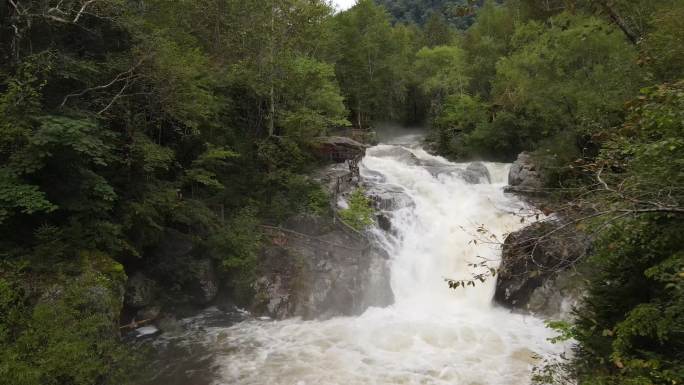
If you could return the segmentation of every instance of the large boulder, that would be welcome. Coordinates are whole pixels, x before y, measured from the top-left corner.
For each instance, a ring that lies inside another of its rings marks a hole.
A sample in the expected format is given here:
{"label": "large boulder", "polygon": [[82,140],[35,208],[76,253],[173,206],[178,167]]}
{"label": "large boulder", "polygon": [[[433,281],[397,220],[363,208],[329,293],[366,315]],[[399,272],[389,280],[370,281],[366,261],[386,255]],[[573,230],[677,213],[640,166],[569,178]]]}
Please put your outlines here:
{"label": "large boulder", "polygon": [[534,223],[508,236],[503,245],[502,261],[499,271],[495,295],[495,302],[507,307],[552,317],[563,316],[579,296],[580,290],[579,281],[572,268],[590,249],[590,239],[565,221],[551,220]]}
{"label": "large boulder", "polygon": [[474,184],[491,183],[491,176],[489,171],[485,164],[481,162],[471,162],[467,167],[463,175],[463,176],[467,183]]}
{"label": "large boulder", "polygon": [[[359,314],[370,306],[382,306],[390,304],[393,300],[389,280],[388,257],[371,247],[368,241],[363,235],[345,228],[338,221],[322,235],[318,230],[307,234],[288,230],[272,229],[265,237],[266,242],[261,250],[258,267],[258,277],[254,284],[256,294],[251,307],[253,313],[279,319],[297,316],[307,319],[326,319],[334,316]],[[308,225],[299,227],[306,230]]]}
{"label": "large boulder", "polygon": [[538,166],[530,154],[524,152],[519,154],[517,160],[512,164],[508,178],[508,183],[512,190],[517,191],[532,191],[540,189],[544,186],[543,177]]}
{"label": "large boulder", "polygon": [[376,157],[390,157],[405,164],[410,165],[417,165],[422,164],[421,160],[410,150],[404,147],[394,146],[380,146],[373,149],[369,151],[369,155]]}

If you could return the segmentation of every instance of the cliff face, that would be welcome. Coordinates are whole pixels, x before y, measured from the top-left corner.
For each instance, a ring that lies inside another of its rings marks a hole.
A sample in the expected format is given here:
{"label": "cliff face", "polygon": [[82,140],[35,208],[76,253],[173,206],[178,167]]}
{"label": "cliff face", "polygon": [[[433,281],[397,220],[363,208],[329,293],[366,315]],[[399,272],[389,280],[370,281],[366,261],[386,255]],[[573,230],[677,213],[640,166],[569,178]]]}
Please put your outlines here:
{"label": "cliff face", "polygon": [[[575,270],[578,261],[589,252],[591,245],[589,236],[578,230],[574,224],[561,217],[555,215],[542,221],[536,222],[508,235],[503,245],[501,266],[500,266],[494,300],[499,304],[512,309],[529,312],[550,318],[566,318],[582,296],[582,285],[580,273]],[[507,192],[518,194],[529,203],[544,210],[543,179],[538,166],[530,155],[522,153],[511,167]]]}
{"label": "cliff face", "polygon": [[[327,216],[301,215],[291,218],[280,227],[261,226],[265,237],[259,265],[258,277],[255,287],[256,294],[252,308],[255,313],[279,319],[296,316],[308,319],[360,314],[370,306],[385,306],[393,303],[393,295],[390,286],[388,256],[380,249],[375,247],[367,234],[353,230],[334,214]],[[357,168],[338,163],[318,172],[316,178],[328,191],[331,197],[331,206],[336,209],[338,199],[358,187],[360,182]]]}
{"label": "cliff face", "polygon": [[[254,311],[261,314],[280,319],[295,316],[299,316],[307,319],[359,314],[370,306],[384,306],[392,303],[392,296],[389,284],[389,271],[385,256],[373,247],[363,235],[355,234],[338,221],[329,225],[323,234],[303,233],[281,228],[265,228],[267,244],[262,251],[259,278],[256,284]],[[320,223],[320,218],[310,218],[311,223]],[[299,222],[307,220],[300,217]]]}
{"label": "cliff face", "polygon": [[495,294],[495,302],[513,309],[526,311],[551,318],[563,318],[568,315],[581,296],[581,280],[578,273],[573,268],[576,262],[588,252],[590,245],[588,237],[560,220],[549,220],[534,223],[508,236],[503,244],[502,259]]}

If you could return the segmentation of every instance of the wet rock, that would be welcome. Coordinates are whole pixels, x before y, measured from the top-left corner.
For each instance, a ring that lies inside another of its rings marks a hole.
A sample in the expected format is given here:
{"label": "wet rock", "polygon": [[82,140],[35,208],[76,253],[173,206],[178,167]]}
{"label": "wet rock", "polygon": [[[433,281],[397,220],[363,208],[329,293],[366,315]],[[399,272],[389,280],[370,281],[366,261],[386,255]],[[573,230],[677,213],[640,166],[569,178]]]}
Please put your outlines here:
{"label": "wet rock", "polygon": [[392,231],[392,226],[391,221],[387,214],[382,213],[378,215],[377,214],[377,219],[378,225],[383,231],[390,232]]}
{"label": "wet rock", "polygon": [[574,269],[567,269],[561,271],[545,280],[542,285],[533,291],[525,308],[532,313],[555,319],[569,319],[572,311],[578,305],[583,294],[582,287],[583,289],[582,275]]}
{"label": "wet rock", "polygon": [[524,152],[519,154],[517,160],[512,165],[509,174],[508,183],[512,189],[510,190],[520,191],[540,189],[544,186],[543,178],[538,167],[535,163],[530,154]]}
{"label": "wet rock", "polygon": [[404,190],[398,187],[390,185],[366,185],[366,194],[372,202],[374,207],[378,210],[390,211],[398,209],[398,208],[407,207],[413,204],[413,202],[409,196],[404,192]]}
{"label": "wet rock", "polygon": [[[251,308],[254,314],[279,319],[296,316],[308,319],[360,314],[369,306],[383,306],[392,302],[387,259],[372,250],[367,239],[362,235],[345,228],[338,222],[332,230],[324,234],[311,236],[295,235],[284,231],[280,234],[273,234],[271,243],[262,248],[259,260],[258,273],[259,278],[254,285],[256,296]],[[388,294],[384,295],[366,296],[368,292]]]}
{"label": "wet rock", "polygon": [[481,162],[473,162],[468,165],[463,175],[464,179],[469,183],[474,184],[491,183],[491,176],[489,171],[485,164]]}
{"label": "wet rock", "polygon": [[454,174],[460,177],[464,174],[464,170],[460,169],[456,166],[444,165],[426,165],[422,167],[434,177],[437,178],[442,175],[447,175]]}
{"label": "wet rock", "polygon": [[376,157],[387,157],[392,158],[406,164],[411,165],[420,165],[421,161],[417,158],[415,154],[408,149],[404,147],[396,146],[389,146],[383,147],[373,148],[371,153],[369,155]]}
{"label": "wet rock", "polygon": [[589,251],[590,242],[587,236],[561,221],[555,220],[535,223],[509,235],[504,242],[502,257],[495,293],[495,301],[507,307],[539,314],[553,316],[563,314],[579,294],[579,282],[573,279],[571,267]]}
{"label": "wet rock", "polygon": [[151,304],[155,297],[156,287],[155,281],[149,278],[141,272],[134,272],[126,283],[124,301],[125,305],[135,308],[140,308]]}

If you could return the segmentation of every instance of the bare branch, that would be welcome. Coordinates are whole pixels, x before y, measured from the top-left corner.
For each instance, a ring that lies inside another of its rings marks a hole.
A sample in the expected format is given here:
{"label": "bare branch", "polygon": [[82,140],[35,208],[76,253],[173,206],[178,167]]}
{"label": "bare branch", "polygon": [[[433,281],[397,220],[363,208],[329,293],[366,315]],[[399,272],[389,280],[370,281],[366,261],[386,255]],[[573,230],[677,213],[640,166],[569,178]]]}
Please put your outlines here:
{"label": "bare branch", "polygon": [[130,77],[126,79],[126,82],[120,90],[111,100],[106,107],[105,107],[97,113],[97,115],[101,115],[105,112],[121,97],[123,93],[129,86],[132,82],[132,78]]}
{"label": "bare branch", "polygon": [[74,18],[72,22],[75,23],[77,23],[80,18],[87,7],[91,4],[97,0],[89,0],[85,2],[77,14]]}
{"label": "bare branch", "polygon": [[133,73],[146,59],[146,57],[143,57],[133,66],[127,70],[117,75],[113,80],[106,84],[85,89],[79,92],[66,95],[60,105],[60,109],[64,107],[69,99],[73,97],[78,97],[82,96],[87,93],[93,91],[106,89],[121,81],[126,81]]}

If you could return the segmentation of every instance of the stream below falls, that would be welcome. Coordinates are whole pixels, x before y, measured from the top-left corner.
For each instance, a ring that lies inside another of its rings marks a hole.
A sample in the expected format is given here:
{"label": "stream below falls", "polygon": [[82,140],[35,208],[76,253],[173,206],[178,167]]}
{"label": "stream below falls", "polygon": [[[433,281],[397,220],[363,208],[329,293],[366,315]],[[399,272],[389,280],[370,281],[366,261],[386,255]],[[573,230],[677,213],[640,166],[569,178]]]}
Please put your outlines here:
{"label": "stream below falls", "polygon": [[[492,278],[465,289],[450,290],[444,279],[470,279],[481,270],[497,266],[501,252],[497,242],[472,242],[484,236],[501,242],[506,234],[523,226],[515,213],[526,206],[514,196],[504,194],[509,164],[485,163],[492,179],[473,184],[466,181],[462,173],[469,164],[457,164],[429,154],[421,148],[415,138],[404,137],[369,149],[360,167],[364,183],[374,189],[400,191],[404,198],[389,213],[393,234],[373,229],[390,256],[391,284],[396,303],[386,308],[369,308],[360,316],[335,318],[323,321],[304,321],[297,319],[278,321],[254,319],[246,315],[230,321],[221,321],[220,310],[210,309],[196,317],[184,320],[185,331],[174,336],[161,336],[154,344],[167,344],[167,351],[177,350],[177,356],[165,373],[151,383],[169,385],[322,385],[389,384],[529,385],[531,367],[544,355],[561,352],[563,348],[547,341],[553,334],[540,319],[511,312],[491,304],[496,281]],[[489,261],[487,267],[471,267],[484,259]]]}

